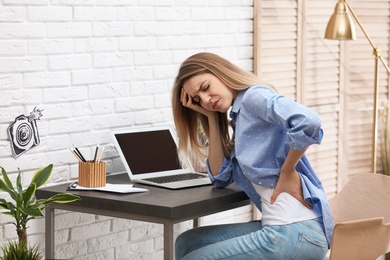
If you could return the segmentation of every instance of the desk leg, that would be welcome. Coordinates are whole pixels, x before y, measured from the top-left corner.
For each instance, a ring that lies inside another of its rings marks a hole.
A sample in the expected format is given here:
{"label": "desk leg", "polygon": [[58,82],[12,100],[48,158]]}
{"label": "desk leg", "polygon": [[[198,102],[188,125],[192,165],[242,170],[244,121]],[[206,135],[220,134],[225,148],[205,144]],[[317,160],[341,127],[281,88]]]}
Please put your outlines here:
{"label": "desk leg", "polygon": [[173,239],[174,224],[172,223],[164,223],[164,260],[173,260],[174,258],[174,237]]}
{"label": "desk leg", "polygon": [[195,218],[194,220],[193,218],[193,228],[199,227],[199,221],[200,219],[199,218]]}
{"label": "desk leg", "polygon": [[54,259],[54,243],[55,245],[54,236],[54,231],[55,227],[54,222],[55,209],[48,206],[45,210],[45,258],[48,259]]}

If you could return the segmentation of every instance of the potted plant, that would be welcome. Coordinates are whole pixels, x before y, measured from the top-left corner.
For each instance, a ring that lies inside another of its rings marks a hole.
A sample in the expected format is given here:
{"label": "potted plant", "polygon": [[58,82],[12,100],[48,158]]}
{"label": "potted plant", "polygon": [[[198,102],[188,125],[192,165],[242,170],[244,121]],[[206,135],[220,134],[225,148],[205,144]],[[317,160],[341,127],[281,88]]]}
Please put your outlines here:
{"label": "potted plant", "polygon": [[15,260],[28,259],[38,259],[42,258],[39,249],[36,245],[29,247],[27,243],[27,224],[29,220],[43,216],[42,211],[45,207],[54,202],[59,203],[68,203],[80,199],[79,197],[70,193],[63,193],[57,194],[47,199],[36,199],[35,196],[36,189],[45,184],[51,176],[53,168],[53,164],[49,164],[49,165],[36,171],[28,187],[24,189],[23,188],[21,180],[21,170],[19,169],[15,187],[11,182],[6,171],[3,167],[0,167],[2,172],[2,178],[0,178],[0,191],[8,192],[12,200],[8,200],[0,198],[0,208],[5,209],[1,213],[10,216],[14,218],[14,223],[18,237],[17,243],[11,241],[7,244],[2,246],[3,254],[4,255],[2,259],[11,259]]}

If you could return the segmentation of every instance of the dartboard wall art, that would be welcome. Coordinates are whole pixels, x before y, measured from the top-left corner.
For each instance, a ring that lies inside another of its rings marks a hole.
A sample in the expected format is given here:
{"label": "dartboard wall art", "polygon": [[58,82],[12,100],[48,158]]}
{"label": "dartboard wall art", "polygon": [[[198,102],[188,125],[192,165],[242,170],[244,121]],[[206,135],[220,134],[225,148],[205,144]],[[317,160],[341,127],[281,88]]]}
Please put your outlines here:
{"label": "dartboard wall art", "polygon": [[9,125],[8,130],[8,134],[11,144],[11,150],[15,158],[26,152],[40,143],[39,134],[36,122],[36,120],[39,120],[42,115],[42,109],[37,109],[35,107],[29,116],[23,115],[16,117],[14,122]]}

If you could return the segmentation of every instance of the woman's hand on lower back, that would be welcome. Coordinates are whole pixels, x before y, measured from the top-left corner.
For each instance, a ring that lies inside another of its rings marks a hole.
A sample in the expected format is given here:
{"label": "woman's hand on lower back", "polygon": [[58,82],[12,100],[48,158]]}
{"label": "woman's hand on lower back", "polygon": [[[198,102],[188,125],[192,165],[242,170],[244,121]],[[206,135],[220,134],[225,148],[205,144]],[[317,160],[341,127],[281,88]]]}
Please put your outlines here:
{"label": "woman's hand on lower back", "polygon": [[271,204],[273,204],[276,200],[279,195],[280,194],[284,192],[288,193],[292,196],[298,200],[305,206],[310,209],[313,207],[305,201],[303,196],[301,180],[299,175],[297,171],[295,170],[293,171],[281,171],[278,182],[277,183],[273,193],[271,197]]}

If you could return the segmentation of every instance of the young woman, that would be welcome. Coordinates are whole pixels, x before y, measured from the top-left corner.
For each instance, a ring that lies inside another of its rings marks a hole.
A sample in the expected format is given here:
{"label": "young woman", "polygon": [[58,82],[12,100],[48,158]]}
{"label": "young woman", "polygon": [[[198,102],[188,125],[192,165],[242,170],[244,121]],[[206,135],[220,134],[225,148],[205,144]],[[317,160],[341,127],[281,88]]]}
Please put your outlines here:
{"label": "young woman", "polygon": [[[199,131],[203,131],[207,140],[207,170],[215,187],[222,188],[234,182],[243,190],[262,213],[261,221],[233,224],[200,227],[182,233],[176,240],[176,259],[273,259],[324,259],[331,242],[333,220],[323,187],[304,154],[307,148],[312,144],[319,144],[323,135],[320,118],[316,112],[277,93],[273,87],[262,82],[253,74],[245,71],[220,56],[210,53],[198,53],[188,58],[182,63],[173,88],[172,104],[174,120],[179,139],[179,153],[183,162],[189,161],[189,154],[194,154],[198,158],[204,157],[204,138],[199,138]],[[233,130],[233,134],[230,138],[229,125]],[[229,124],[228,110],[231,121]]]}

